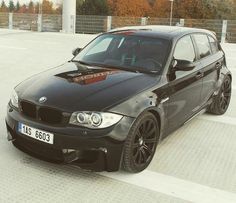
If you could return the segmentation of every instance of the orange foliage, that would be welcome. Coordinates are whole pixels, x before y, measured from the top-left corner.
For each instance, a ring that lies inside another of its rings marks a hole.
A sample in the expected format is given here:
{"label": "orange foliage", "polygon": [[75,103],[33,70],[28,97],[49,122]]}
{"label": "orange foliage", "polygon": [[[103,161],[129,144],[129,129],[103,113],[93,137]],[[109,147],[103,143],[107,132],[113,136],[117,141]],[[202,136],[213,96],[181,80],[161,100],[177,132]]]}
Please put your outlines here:
{"label": "orange foliage", "polygon": [[166,0],[156,0],[154,3],[151,14],[151,16],[159,17],[163,18],[167,18],[169,17],[170,7],[170,1]]}
{"label": "orange foliage", "polygon": [[118,16],[147,16],[151,9],[149,4],[147,0],[108,0],[109,7],[110,7],[113,14],[113,15]]}
{"label": "orange foliage", "polygon": [[42,5],[42,10],[43,14],[52,14],[53,12],[53,3],[48,0],[43,0]]}

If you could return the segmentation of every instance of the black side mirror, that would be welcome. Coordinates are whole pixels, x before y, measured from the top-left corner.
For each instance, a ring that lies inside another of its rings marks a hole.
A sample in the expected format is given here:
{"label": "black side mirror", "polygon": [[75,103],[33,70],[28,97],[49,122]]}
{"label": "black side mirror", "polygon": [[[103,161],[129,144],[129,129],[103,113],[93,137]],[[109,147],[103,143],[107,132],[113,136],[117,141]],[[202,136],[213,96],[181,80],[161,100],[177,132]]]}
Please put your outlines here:
{"label": "black side mirror", "polygon": [[175,59],[175,62],[176,60],[174,67],[173,65],[173,70],[176,71],[190,71],[194,69],[195,67],[194,63],[190,61],[184,60],[179,60]]}
{"label": "black side mirror", "polygon": [[77,48],[72,51],[73,56],[75,56],[79,54],[82,49],[81,48]]}

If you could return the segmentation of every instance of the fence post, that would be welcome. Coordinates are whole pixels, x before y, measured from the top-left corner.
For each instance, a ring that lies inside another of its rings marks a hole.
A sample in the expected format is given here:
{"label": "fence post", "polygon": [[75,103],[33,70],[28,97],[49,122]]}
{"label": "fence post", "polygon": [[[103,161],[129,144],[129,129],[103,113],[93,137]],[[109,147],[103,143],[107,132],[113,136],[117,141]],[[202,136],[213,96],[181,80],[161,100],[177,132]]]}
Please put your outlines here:
{"label": "fence post", "polygon": [[142,17],[141,20],[141,25],[143,26],[147,25],[147,18],[146,17]]}
{"label": "fence post", "polygon": [[9,29],[13,29],[13,13],[9,13]]}
{"label": "fence post", "polygon": [[185,24],[185,19],[180,19],[180,26],[182,26],[182,28]]}
{"label": "fence post", "polygon": [[112,16],[107,16],[107,32],[111,30],[112,28]]}
{"label": "fence post", "polygon": [[221,43],[225,43],[226,39],[227,29],[227,20],[223,20],[222,30],[221,37]]}
{"label": "fence post", "polygon": [[43,28],[42,30],[42,14],[38,14],[37,27],[38,32],[42,32]]}

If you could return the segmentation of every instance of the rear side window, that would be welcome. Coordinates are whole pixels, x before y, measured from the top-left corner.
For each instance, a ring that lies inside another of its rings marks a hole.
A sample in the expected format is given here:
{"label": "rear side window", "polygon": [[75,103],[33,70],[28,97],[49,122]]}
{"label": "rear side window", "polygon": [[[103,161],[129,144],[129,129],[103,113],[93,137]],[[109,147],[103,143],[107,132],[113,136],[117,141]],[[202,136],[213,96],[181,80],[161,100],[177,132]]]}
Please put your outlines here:
{"label": "rear side window", "polygon": [[207,35],[203,34],[195,34],[194,36],[197,46],[199,53],[201,59],[206,57],[210,55],[211,55],[211,50],[209,41]]}
{"label": "rear side window", "polygon": [[174,54],[174,58],[178,60],[185,60],[193,62],[196,60],[196,57],[195,53],[194,48],[191,37],[190,36],[186,36],[182,38],[177,42],[177,43]]}
{"label": "rear side window", "polygon": [[208,36],[210,44],[211,49],[213,54],[217,53],[219,50],[218,43],[213,37],[209,36]]}

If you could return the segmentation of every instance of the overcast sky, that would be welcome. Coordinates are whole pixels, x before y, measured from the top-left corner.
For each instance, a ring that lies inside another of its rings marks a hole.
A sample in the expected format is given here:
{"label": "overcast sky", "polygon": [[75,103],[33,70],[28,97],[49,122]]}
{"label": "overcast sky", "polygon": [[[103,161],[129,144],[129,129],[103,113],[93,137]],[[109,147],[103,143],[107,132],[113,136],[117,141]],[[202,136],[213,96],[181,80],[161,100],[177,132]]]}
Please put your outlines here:
{"label": "overcast sky", "polygon": [[[30,2],[30,0],[19,0],[20,4],[26,3]],[[61,0],[50,0],[55,3],[59,3],[63,1]],[[8,6],[9,1],[10,0],[5,0],[5,1]],[[31,0],[34,2],[38,2],[41,0]],[[15,2],[17,2],[17,0],[12,0]],[[0,0],[1,3],[2,0]]]}

